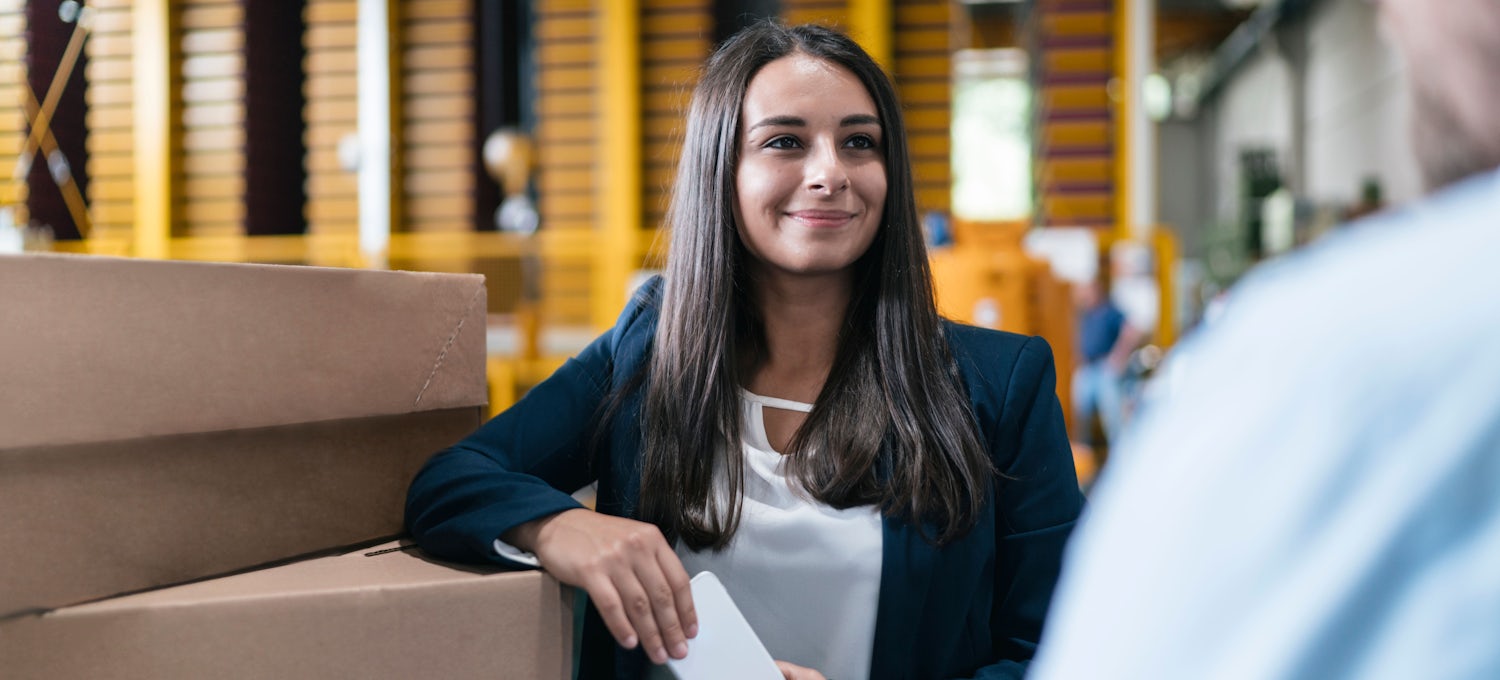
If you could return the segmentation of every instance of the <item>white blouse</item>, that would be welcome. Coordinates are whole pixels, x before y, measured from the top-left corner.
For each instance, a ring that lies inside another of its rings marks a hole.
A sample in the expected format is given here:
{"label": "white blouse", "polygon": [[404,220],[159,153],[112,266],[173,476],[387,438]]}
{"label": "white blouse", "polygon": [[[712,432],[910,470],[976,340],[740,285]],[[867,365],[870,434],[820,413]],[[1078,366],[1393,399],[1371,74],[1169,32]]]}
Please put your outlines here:
{"label": "white blouse", "polygon": [[[796,491],[784,474],[785,460],[770,444],[764,426],[764,407],[809,412],[812,405],[756,395],[742,389],[742,449],[745,461],[744,490],[740,525],[730,545],[720,553],[691,551],[679,542],[676,551],[690,577],[705,570],[715,573],[773,657],[816,670],[835,680],[856,680],[869,677],[882,568],[883,530],[880,512],[874,505],[837,510]],[[501,556],[536,567],[536,557],[496,539],[495,548]],[[647,673],[649,678],[671,678],[664,666]]]}
{"label": "white blouse", "polygon": [[764,407],[809,412],[812,405],[756,395],[742,390],[742,448],[745,460],[744,493],[740,525],[730,545],[723,552],[694,552],[679,544],[677,552],[690,576],[705,570],[716,574],[774,658],[815,669],[836,680],[852,680],[868,678],[876,619],[882,563],[883,534],[880,511],[872,505],[837,510],[795,490],[784,474],[785,460],[768,442],[763,415]]}

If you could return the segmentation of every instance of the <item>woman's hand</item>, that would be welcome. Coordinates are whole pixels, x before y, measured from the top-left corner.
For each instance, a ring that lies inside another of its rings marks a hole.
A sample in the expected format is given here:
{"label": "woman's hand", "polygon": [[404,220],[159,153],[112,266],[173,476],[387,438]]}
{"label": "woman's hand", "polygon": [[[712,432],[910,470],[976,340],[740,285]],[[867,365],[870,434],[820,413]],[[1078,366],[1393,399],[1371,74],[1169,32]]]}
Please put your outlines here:
{"label": "woman's hand", "polygon": [[812,669],[806,668],[782,661],[775,661],[776,665],[782,673],[785,680],[826,680],[825,676],[821,673]]}
{"label": "woman's hand", "polygon": [[639,642],[654,664],[664,664],[669,657],[681,660],[687,654],[686,640],[697,635],[697,621],[686,571],[658,528],[651,524],[580,509],[573,509],[529,522],[507,532],[501,540],[535,554],[545,570],[562,582],[585,589],[617,643],[630,650]]}

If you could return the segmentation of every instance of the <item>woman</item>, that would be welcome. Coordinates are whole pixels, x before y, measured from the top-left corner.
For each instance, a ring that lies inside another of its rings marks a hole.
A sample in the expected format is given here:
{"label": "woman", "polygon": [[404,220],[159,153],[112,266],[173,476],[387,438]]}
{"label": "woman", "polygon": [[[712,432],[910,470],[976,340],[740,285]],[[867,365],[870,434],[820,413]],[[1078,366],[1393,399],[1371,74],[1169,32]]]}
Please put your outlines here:
{"label": "woman", "polygon": [[[669,218],[673,239],[666,275],[644,286],[611,329],[510,409],[428,463],[411,486],[406,519],[419,544],[436,555],[458,560],[537,565],[589,593],[580,677],[644,677],[652,664],[684,656],[696,626],[687,573],[714,570],[790,678],[1021,677],[1036,644],[1067,535],[1081,508],[1047,346],[1043,340],[955,325],[937,317],[915,208],[905,134],[892,85],[877,65],[850,39],[826,28],[762,23],[731,37],[708,61],[694,94]],[[598,513],[580,509],[567,492],[598,481]]]}

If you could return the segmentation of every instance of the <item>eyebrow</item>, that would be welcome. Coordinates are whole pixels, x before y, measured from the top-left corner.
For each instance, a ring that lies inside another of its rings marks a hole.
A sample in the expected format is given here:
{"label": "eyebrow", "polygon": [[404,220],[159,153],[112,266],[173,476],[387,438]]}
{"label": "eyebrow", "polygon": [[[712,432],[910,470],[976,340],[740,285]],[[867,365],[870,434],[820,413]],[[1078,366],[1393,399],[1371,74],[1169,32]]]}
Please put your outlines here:
{"label": "eyebrow", "polygon": [[[793,116],[772,116],[761,120],[748,128],[748,132],[763,127],[773,126],[792,127],[804,127],[808,124],[804,119]],[[845,127],[861,125],[872,125],[879,126],[880,122],[876,116],[868,114],[853,114],[843,118],[840,122],[840,127]]]}

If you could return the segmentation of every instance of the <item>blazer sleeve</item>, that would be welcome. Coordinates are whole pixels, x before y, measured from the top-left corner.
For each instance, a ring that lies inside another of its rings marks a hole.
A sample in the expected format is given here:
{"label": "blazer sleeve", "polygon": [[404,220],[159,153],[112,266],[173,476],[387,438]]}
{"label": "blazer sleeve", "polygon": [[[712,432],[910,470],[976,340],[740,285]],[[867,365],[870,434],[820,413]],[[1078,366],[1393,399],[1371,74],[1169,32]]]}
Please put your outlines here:
{"label": "blazer sleeve", "polygon": [[1037,646],[1057,578],[1067,540],[1083,508],[1083,496],[1079,489],[1060,403],[1056,395],[1055,364],[1050,346],[1041,337],[1031,337],[1023,345],[1007,383],[999,420],[986,435],[999,474],[995,497],[996,532],[995,602],[990,624],[998,662],[976,670],[976,679],[1022,678]]}
{"label": "blazer sleeve", "polygon": [[593,481],[596,474],[589,458],[594,427],[609,394],[616,347],[638,321],[660,281],[654,280],[632,299],[611,331],[604,333],[516,403],[457,444],[432,456],[409,486],[405,510],[405,524],[419,545],[434,556],[455,561],[520,566],[496,554],[493,541],[510,529],[531,520],[582,506],[569,495]]}

